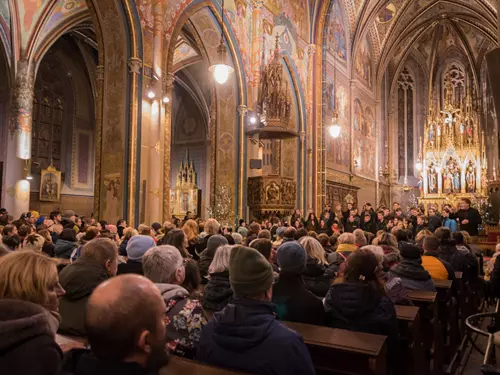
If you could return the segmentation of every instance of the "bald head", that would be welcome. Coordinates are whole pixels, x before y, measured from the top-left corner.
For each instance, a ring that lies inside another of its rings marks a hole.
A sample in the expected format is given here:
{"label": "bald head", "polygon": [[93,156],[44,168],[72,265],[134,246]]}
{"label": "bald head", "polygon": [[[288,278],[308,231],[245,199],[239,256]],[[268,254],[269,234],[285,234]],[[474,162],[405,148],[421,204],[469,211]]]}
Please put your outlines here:
{"label": "bald head", "polygon": [[149,352],[144,348],[164,339],[165,331],[163,320],[165,309],[165,305],[159,291],[155,285],[145,277],[132,274],[128,274],[112,278],[99,285],[93,292],[88,301],[85,323],[85,328],[92,350],[97,357],[103,360],[123,361],[133,357],[142,357],[142,362],[147,363]]}

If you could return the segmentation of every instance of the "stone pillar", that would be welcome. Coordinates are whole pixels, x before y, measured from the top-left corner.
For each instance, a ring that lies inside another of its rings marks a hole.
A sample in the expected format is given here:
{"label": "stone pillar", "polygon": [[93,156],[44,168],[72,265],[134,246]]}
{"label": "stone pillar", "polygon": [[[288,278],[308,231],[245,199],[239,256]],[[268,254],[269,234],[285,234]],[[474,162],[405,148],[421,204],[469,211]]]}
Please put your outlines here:
{"label": "stone pillar", "polygon": [[239,179],[239,191],[237,192],[238,204],[239,209],[236,216],[236,220],[246,217],[246,202],[244,199],[246,195],[246,190],[247,184],[245,180],[245,174],[244,172],[247,167],[247,161],[243,154],[244,148],[244,143],[246,139],[246,135],[244,133],[245,130],[246,116],[248,110],[246,105],[239,105],[237,109],[239,116],[239,125],[241,134],[240,138],[238,159]]}
{"label": "stone pillar", "polygon": [[261,50],[263,33],[261,11],[264,0],[252,0],[252,45],[251,62],[252,76],[251,93],[249,103],[250,107],[253,108],[258,96],[258,88],[260,79],[261,59]]}
{"label": "stone pillar", "polygon": [[[164,146],[163,160],[163,220],[167,220],[171,218],[170,207],[170,193],[171,155],[171,118],[172,114],[171,112],[172,106],[168,104],[165,108],[165,112],[163,136],[163,148]],[[173,73],[168,73],[165,80],[165,86],[164,95],[170,98],[172,98],[174,75]],[[215,174],[215,171],[211,172]],[[157,171],[158,175],[159,171]]]}
{"label": "stone pillar", "polygon": [[[313,148],[313,121],[312,121],[314,114],[313,108],[314,92],[314,67],[316,48],[316,44],[310,44],[308,47],[308,66],[307,89],[307,124],[303,124],[306,129],[306,143],[301,137],[301,154],[300,159],[303,160],[303,149],[312,150]],[[312,154],[307,152],[308,157],[304,162],[300,164],[300,169],[302,176],[303,194],[306,194],[306,206],[303,208],[304,214],[309,211],[313,211],[313,197],[312,193],[313,173],[314,171]],[[304,197],[302,195],[300,203],[302,206]],[[306,189],[310,187],[309,191]]]}
{"label": "stone pillar", "polygon": [[6,173],[5,174],[5,180],[6,192],[4,202],[5,208],[17,219],[24,212],[29,211],[29,205],[30,183],[26,178],[30,172],[30,168],[32,132],[32,116],[34,92],[34,76],[33,67],[29,65],[25,60],[18,63],[18,70],[11,93],[10,123],[5,162]]}
{"label": "stone pillar", "polygon": [[97,96],[95,112],[96,120],[96,133],[95,160],[94,195],[94,214],[98,216],[100,211],[101,173],[102,149],[102,141],[103,101],[104,77],[104,66],[100,65],[96,67],[97,92]]}

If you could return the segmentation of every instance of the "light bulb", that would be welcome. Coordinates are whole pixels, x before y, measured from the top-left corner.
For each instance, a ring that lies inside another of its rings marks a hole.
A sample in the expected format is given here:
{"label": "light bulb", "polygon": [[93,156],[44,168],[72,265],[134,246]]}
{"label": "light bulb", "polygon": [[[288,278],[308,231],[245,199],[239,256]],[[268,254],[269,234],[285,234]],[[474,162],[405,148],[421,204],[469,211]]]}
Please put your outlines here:
{"label": "light bulb", "polygon": [[421,171],[423,166],[422,167],[422,163],[421,162],[417,162],[416,165],[416,167],[417,171]]}
{"label": "light bulb", "polygon": [[25,178],[28,180],[33,180],[33,176],[29,175]]}
{"label": "light bulb", "polygon": [[149,99],[154,99],[155,97],[155,93],[153,91],[149,91],[147,95]]}
{"label": "light bulb", "polygon": [[170,99],[166,96],[163,98],[163,102],[165,103],[169,103]]}
{"label": "light bulb", "polygon": [[338,138],[340,135],[341,131],[341,127],[337,124],[329,126],[328,131],[330,136],[334,138]]}
{"label": "light bulb", "polygon": [[213,71],[213,76],[217,83],[222,84],[226,83],[229,77],[229,68],[227,65],[223,64],[218,64],[214,66]]}
{"label": "light bulb", "polygon": [[254,116],[252,116],[249,118],[249,122],[252,124],[256,124],[257,120],[258,119]]}

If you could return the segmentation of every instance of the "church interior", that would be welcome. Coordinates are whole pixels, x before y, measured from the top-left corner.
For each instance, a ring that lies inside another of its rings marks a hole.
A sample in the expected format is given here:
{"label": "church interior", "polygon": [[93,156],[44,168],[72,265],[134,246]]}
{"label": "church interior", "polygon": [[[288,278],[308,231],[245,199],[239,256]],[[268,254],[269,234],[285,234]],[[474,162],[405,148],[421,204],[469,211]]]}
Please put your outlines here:
{"label": "church interior", "polygon": [[[232,296],[270,302],[274,282],[293,279],[319,305],[320,315],[333,316],[332,322],[288,319],[284,324],[304,338],[291,353],[285,344],[298,338],[288,337],[253,359],[282,346],[291,367],[261,374],[475,374],[489,363],[500,336],[491,334],[499,320],[500,273],[500,187],[500,137],[497,114],[500,109],[500,1],[492,0],[0,0],[0,223],[7,254],[25,246],[31,231],[46,232],[48,245],[55,241],[52,257],[59,258],[61,325],[67,324],[63,287],[71,295],[71,284],[64,281],[86,255],[86,242],[108,236],[115,252],[103,264],[106,278],[122,273],[138,273],[163,286],[147,275],[147,255],[157,244],[177,247],[184,259],[176,260],[185,270],[168,276],[191,298],[212,282],[215,257],[236,231],[241,245],[225,255],[227,287]],[[356,274],[354,284],[382,283],[363,302],[388,299],[398,333],[335,322],[335,286]],[[237,374],[218,367],[253,372],[245,357],[226,355],[217,363],[217,350],[202,352],[217,341],[203,340],[213,320],[201,310],[199,346],[175,352],[167,374]],[[308,270],[311,262],[322,270],[315,279],[304,272],[295,279],[285,273],[279,249],[285,245],[305,256],[301,267]],[[249,266],[232,266],[236,252],[253,266],[251,244],[269,233],[269,252],[255,261],[255,272],[246,276]],[[147,280],[113,277],[109,283],[95,284],[84,301],[112,286],[122,294]],[[267,290],[237,288],[260,271]],[[136,260],[128,249],[135,236],[149,244]],[[8,263],[0,248],[0,312],[6,293],[1,280]],[[193,262],[198,284],[190,290],[186,283]],[[215,237],[220,238],[204,270],[201,265]],[[27,226],[29,231],[11,246],[8,238]],[[371,273],[355,273],[356,259],[361,268],[374,261]],[[63,350],[77,334],[56,337]],[[440,252],[439,274],[427,264]],[[77,243],[61,257],[61,240]],[[400,282],[407,293],[400,299],[391,288]],[[378,271],[400,280],[391,284]],[[416,278],[406,283],[409,267]],[[73,348],[88,342],[79,337]]]}

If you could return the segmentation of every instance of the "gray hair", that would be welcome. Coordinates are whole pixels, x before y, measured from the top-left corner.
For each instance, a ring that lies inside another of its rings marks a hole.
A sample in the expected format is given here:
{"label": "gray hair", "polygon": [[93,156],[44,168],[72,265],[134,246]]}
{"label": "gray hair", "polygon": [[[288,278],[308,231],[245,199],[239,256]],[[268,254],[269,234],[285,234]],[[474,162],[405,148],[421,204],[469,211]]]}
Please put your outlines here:
{"label": "gray hair", "polygon": [[364,246],[368,244],[366,237],[363,230],[359,229],[355,229],[357,230],[354,230],[353,234],[355,237],[355,244],[359,245],[360,246]]}
{"label": "gray hair", "polygon": [[345,233],[341,234],[338,238],[339,245],[340,244],[355,244],[356,239],[354,235],[354,234],[345,232],[347,233]]}
{"label": "gray hair", "polygon": [[223,245],[218,248],[210,265],[209,270],[209,274],[218,273],[226,271],[229,269],[229,262],[231,249],[235,246],[229,245]]}
{"label": "gray hair", "polygon": [[384,251],[382,247],[373,245],[365,245],[367,246],[363,246],[361,249],[370,251],[376,256],[377,260],[381,265],[384,260]]}
{"label": "gray hair", "polygon": [[232,233],[231,235],[235,241],[235,244],[238,245],[242,244],[243,242],[243,238],[241,234],[239,233]]}
{"label": "gray hair", "polygon": [[171,283],[175,276],[175,271],[182,266],[183,262],[182,256],[176,247],[169,245],[163,245],[149,249],[144,255],[142,261],[144,276],[153,282],[159,284],[164,283]]}

